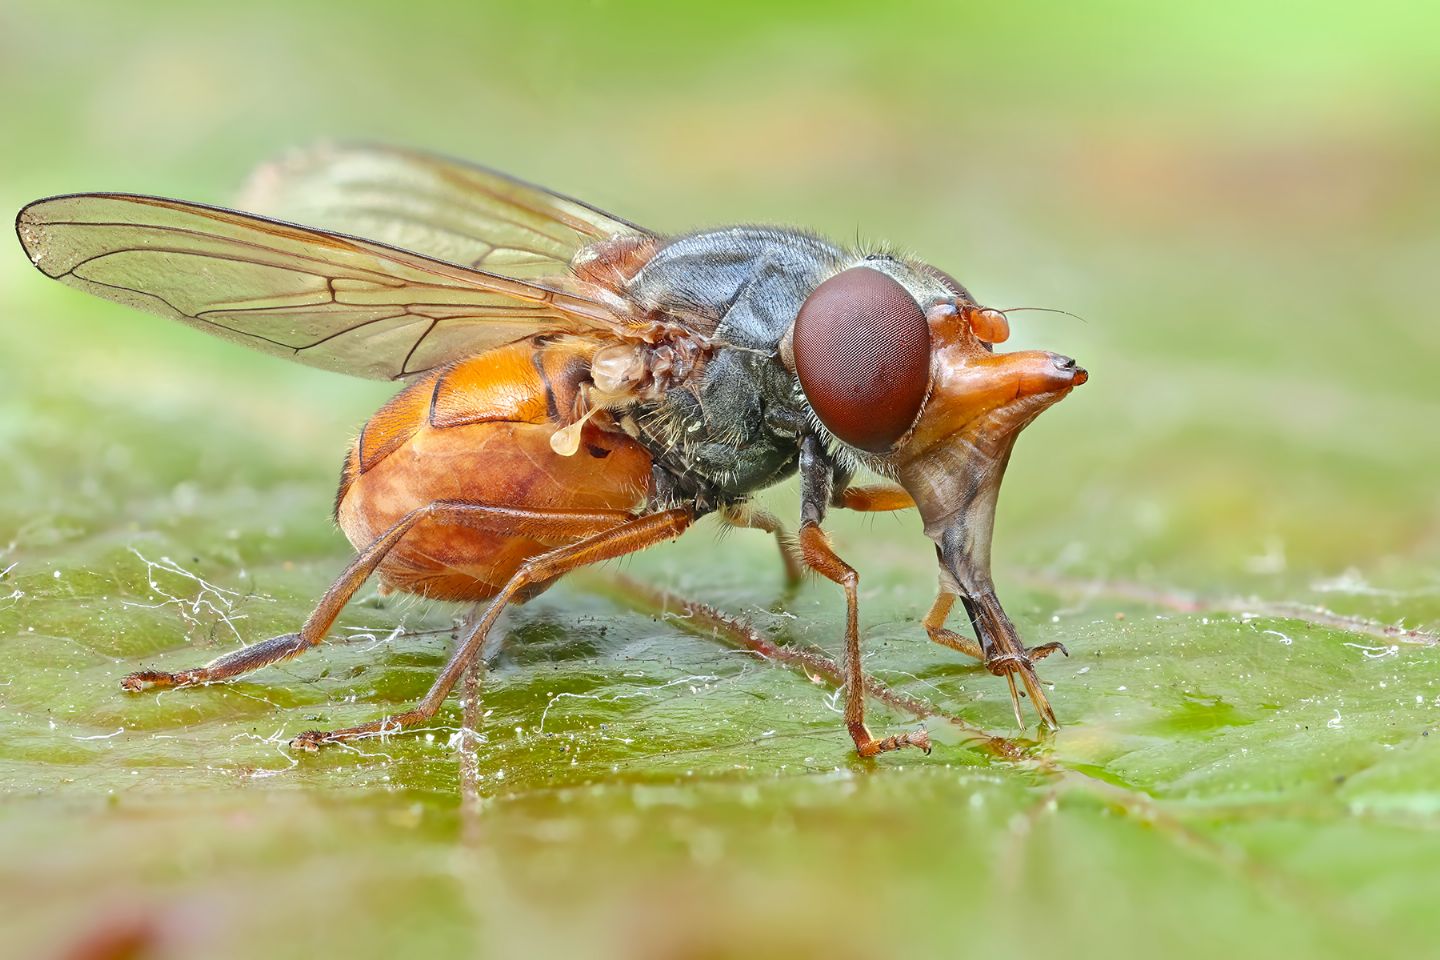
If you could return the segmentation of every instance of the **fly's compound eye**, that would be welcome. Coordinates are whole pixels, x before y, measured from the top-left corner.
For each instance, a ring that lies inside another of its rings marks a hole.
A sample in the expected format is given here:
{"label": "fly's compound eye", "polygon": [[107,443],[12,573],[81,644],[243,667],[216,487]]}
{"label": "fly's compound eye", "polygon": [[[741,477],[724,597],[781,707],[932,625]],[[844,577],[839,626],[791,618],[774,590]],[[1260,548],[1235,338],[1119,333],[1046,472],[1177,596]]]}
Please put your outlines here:
{"label": "fly's compound eye", "polygon": [[795,372],[806,397],[821,422],[842,442],[876,454],[888,450],[909,430],[918,417],[929,387],[931,355],[930,331],[926,315],[907,290],[889,275],[866,267],[852,267],[819,284],[801,307],[793,328],[792,349]]}

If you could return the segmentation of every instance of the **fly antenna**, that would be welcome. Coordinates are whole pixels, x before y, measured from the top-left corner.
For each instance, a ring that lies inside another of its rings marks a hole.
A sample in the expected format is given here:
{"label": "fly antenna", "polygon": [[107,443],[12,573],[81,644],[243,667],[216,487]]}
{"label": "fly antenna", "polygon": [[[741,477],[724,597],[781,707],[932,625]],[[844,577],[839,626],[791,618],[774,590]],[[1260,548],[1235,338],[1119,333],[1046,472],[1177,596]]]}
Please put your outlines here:
{"label": "fly antenna", "polygon": [[1007,315],[1011,312],[1029,311],[1054,313],[1069,316],[1089,325],[1085,318],[1068,311],[1054,308],[1046,308],[1040,307],[1026,306],[1024,307],[1015,307],[997,310],[999,312]]}

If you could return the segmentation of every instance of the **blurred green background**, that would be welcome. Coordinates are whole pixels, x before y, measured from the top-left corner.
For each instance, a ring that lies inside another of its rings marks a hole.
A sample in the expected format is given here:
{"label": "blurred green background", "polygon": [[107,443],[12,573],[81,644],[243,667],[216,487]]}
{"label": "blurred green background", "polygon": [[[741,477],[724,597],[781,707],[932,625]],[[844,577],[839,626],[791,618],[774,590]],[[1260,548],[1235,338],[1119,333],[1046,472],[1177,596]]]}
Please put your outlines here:
{"label": "blurred green background", "polygon": [[[178,668],[295,626],[349,555],[326,515],[345,443],[389,389],[288,365],[66,290],[33,272],[16,243],[0,263],[0,939],[14,956],[379,956],[449,954],[659,957],[939,955],[1420,955],[1432,950],[1440,812],[1440,467],[1436,261],[1440,261],[1440,11],[1426,3],[771,4],[138,3],[0,6],[0,209],[60,191],[127,190],[224,203],[258,160],[321,137],[355,137],[425,147],[506,169],[665,232],[736,220],[799,223],[838,238],[886,239],[951,271],[988,303],[1060,306],[1088,319],[1017,313],[1012,344],[1073,354],[1093,378],[1020,441],[1002,501],[994,551],[1001,596],[1030,642],[1064,639],[1074,656],[1043,665],[1064,730],[1042,743],[1016,736],[1002,682],[926,641],[918,621],[933,595],[933,554],[912,517],[835,518],[836,544],[860,566],[869,671],[930,707],[935,755],[854,759],[828,685],[720,644],[692,623],[620,595],[610,572],[566,584],[514,614],[468,741],[454,700],[427,734],[292,758],[284,740],[305,728],[366,720],[419,698],[446,655],[452,609],[413,603],[352,607],[335,644],[227,687],[125,698],[115,680],[142,663]],[[779,644],[837,652],[842,603],[827,583],[782,600],[774,547],[757,533],[718,538],[710,525],[622,566],[628,576],[721,605]],[[919,723],[913,712],[872,704],[877,732]],[[782,517],[796,514],[788,486],[763,498]]]}

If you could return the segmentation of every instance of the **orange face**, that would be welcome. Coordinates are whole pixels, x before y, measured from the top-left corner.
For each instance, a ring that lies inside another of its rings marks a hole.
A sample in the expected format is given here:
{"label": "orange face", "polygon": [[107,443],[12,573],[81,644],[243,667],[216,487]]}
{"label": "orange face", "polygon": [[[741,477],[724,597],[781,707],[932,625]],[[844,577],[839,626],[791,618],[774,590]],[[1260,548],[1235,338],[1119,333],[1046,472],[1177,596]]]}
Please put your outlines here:
{"label": "orange face", "polygon": [[1045,409],[1088,380],[1088,373],[1072,359],[1045,351],[993,352],[983,335],[1009,334],[996,328],[999,312],[963,303],[956,309],[946,309],[946,303],[928,311],[931,344],[930,391],[911,430],[885,458],[916,501],[929,531],[950,517],[965,498],[954,488],[977,471],[1003,470],[1017,433]]}

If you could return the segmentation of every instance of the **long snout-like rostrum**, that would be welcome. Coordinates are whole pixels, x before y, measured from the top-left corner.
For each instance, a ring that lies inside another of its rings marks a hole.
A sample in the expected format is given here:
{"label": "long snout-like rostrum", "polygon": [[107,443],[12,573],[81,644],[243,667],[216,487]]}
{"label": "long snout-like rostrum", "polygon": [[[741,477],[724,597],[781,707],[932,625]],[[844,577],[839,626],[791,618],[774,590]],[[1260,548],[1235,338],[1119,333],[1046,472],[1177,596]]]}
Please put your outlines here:
{"label": "long snout-like rostrum", "polygon": [[986,668],[1008,679],[1018,722],[1022,723],[1016,677],[1022,681],[1043,722],[1053,730],[1059,725],[1033,669],[1033,661],[1063,647],[1056,643],[1028,651],[995,595],[991,574],[991,541],[998,491],[1018,433],[1038,415],[1088,379],[1086,371],[1069,358],[1038,350],[995,355],[962,330],[935,329],[937,347],[932,375],[932,391],[917,425],[891,459],[899,480],[915,500],[928,536],[936,542],[941,566],[941,591],[960,597],[976,635]]}

